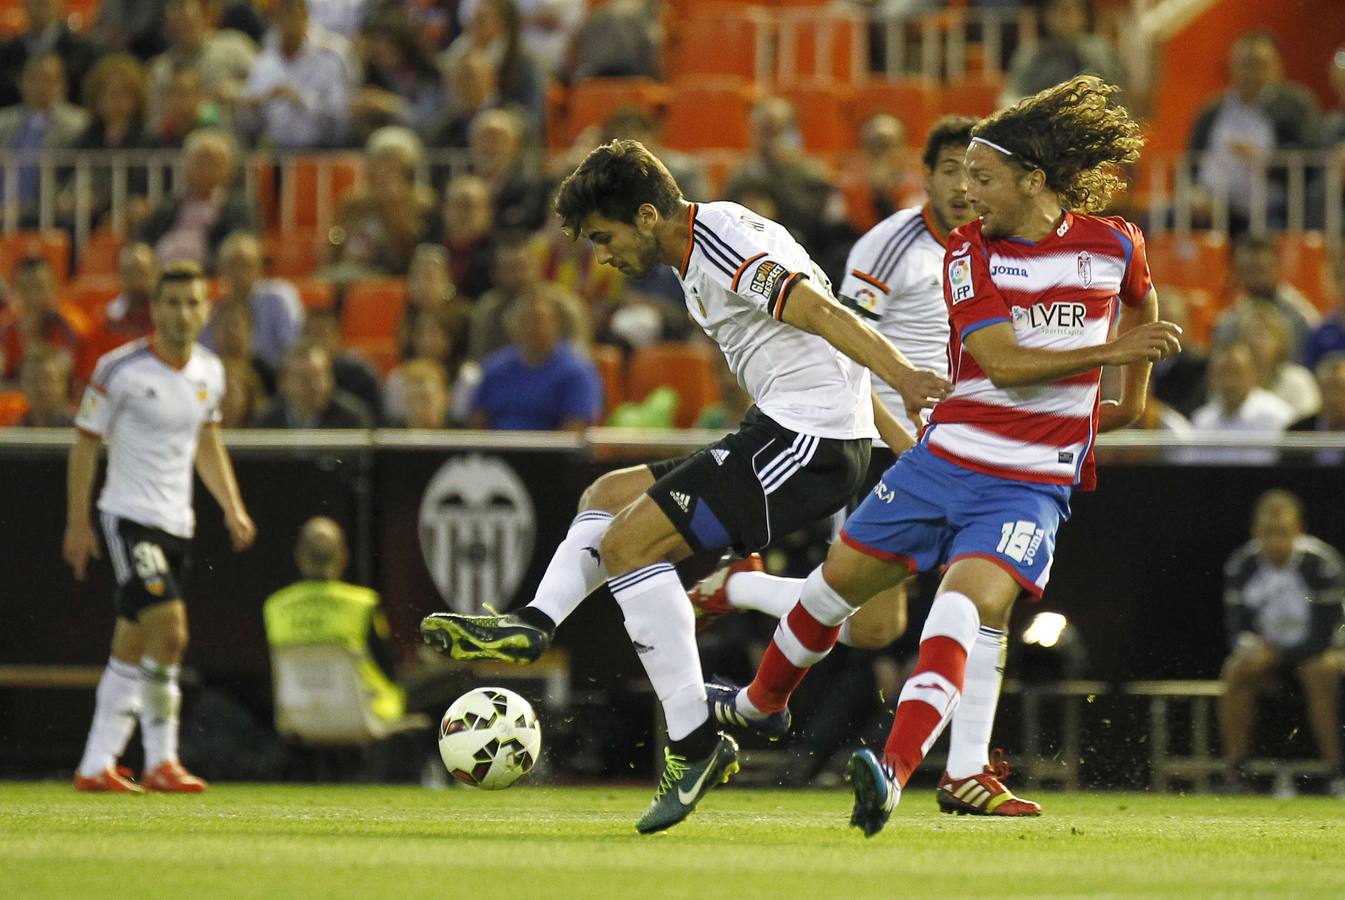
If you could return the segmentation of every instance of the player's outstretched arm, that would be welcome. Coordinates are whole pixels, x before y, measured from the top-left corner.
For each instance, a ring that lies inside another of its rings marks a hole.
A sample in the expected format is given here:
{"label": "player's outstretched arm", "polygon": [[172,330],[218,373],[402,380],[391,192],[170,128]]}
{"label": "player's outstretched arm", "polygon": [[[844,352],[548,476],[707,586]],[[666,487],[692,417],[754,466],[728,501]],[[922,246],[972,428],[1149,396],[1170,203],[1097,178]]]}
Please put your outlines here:
{"label": "player's outstretched arm", "polygon": [[947,381],[931,371],[915,368],[889,341],[859,319],[855,314],[816,289],[809,281],[802,280],[791,290],[781,315],[782,321],[807,332],[821,336],[843,354],[869,369],[899,392],[913,418],[948,394],[950,387]]}
{"label": "player's outstretched arm", "polygon": [[90,556],[97,558],[100,554],[98,542],[90,521],[91,498],[101,438],[79,431],[69,456],[67,470],[67,509],[66,526],[63,541],[63,556],[77,580],[83,580]]}
{"label": "player's outstretched arm", "polygon": [[[1115,401],[1103,401],[1099,408],[1099,431],[1103,433],[1130,426],[1136,422],[1144,412],[1148,394],[1148,386],[1153,362],[1146,360],[1126,365],[1123,370],[1121,396]],[[1136,306],[1123,306],[1117,321],[1116,332],[1118,336],[1127,333],[1137,327],[1158,322],[1158,308],[1156,292],[1151,288],[1144,300]]]}
{"label": "player's outstretched arm", "polygon": [[223,510],[232,545],[235,550],[243,550],[252,544],[256,535],[256,529],[243,503],[232,465],[222,441],[219,427],[212,423],[201,428],[195,462],[195,467],[203,482],[220,505]]}
{"label": "player's outstretched arm", "polygon": [[1128,366],[1134,363],[1156,362],[1180,351],[1180,327],[1171,322],[1157,321],[1133,328],[1109,342],[1090,347],[1062,350],[1023,347],[1018,344],[1011,324],[1003,322],[985,326],[965,336],[964,345],[995,386],[1001,388],[1027,387],[1047,384],[1106,365]]}

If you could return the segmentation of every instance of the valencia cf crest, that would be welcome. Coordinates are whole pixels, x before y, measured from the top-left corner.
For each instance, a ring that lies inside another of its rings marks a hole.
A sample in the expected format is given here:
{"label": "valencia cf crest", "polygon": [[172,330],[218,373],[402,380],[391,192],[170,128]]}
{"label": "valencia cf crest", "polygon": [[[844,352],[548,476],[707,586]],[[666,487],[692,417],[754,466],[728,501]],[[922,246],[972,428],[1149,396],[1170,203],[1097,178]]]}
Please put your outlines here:
{"label": "valencia cf crest", "polygon": [[1077,269],[1080,280],[1083,287],[1090,287],[1092,280],[1091,256],[1087,251],[1078,253],[1077,260]]}

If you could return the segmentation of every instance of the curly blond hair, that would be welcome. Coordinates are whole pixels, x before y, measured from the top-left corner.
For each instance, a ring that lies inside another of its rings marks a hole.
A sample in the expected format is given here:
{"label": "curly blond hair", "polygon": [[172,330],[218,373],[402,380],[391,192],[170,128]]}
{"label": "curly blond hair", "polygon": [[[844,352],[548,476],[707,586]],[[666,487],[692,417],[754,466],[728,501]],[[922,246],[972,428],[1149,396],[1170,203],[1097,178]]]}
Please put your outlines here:
{"label": "curly blond hair", "polygon": [[1048,185],[1070,209],[1093,213],[1106,207],[1114,194],[1126,189],[1118,167],[1137,161],[1144,141],[1139,124],[1111,96],[1121,90],[1095,76],[1083,75],[1049,88],[977,123],[971,134],[1006,150],[1027,170],[1042,169]]}

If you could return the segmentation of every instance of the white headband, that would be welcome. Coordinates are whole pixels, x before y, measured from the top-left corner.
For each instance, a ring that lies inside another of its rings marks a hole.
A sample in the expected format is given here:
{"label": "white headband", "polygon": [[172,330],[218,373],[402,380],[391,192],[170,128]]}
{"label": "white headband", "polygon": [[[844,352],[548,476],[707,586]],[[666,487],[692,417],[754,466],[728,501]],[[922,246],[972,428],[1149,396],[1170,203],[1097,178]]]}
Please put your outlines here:
{"label": "white headband", "polygon": [[972,143],[980,143],[998,151],[1007,156],[1018,158],[1018,154],[1000,145],[981,137],[974,137],[970,139]]}

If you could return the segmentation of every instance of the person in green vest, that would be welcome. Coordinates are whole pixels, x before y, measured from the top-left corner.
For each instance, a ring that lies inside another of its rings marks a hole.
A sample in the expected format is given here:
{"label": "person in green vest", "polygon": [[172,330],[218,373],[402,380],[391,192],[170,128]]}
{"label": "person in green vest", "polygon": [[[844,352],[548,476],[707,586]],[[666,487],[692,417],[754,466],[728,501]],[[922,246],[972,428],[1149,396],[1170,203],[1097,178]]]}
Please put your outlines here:
{"label": "person in green vest", "polygon": [[343,529],[329,517],[313,517],[302,526],[294,557],[303,579],[272,594],[264,603],[263,616],[269,646],[273,648],[287,645],[321,643],[339,644],[361,654],[360,676],[370,698],[373,712],[389,722],[403,717],[407,705],[404,691],[396,682],[395,657],[386,618],[380,608],[377,591],[341,581],[349,557]]}

